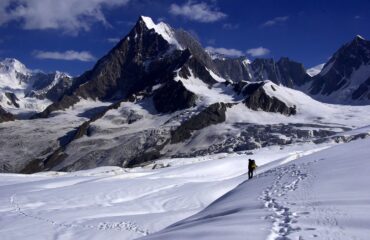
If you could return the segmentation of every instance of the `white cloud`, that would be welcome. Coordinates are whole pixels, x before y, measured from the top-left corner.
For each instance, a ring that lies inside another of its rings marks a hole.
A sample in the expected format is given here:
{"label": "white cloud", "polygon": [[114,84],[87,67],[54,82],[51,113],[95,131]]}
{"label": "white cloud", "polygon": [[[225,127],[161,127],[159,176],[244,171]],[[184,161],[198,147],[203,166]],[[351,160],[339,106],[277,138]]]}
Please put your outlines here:
{"label": "white cloud", "polygon": [[109,38],[106,40],[110,43],[118,43],[120,40],[120,38]]}
{"label": "white cloud", "polygon": [[93,61],[96,59],[90,52],[86,51],[82,51],[80,52],[72,50],[69,50],[64,52],[60,52],[54,51],[55,52],[47,51],[34,51],[33,54],[36,58],[41,59],[49,59],[58,60],[77,61],[81,61],[86,62]]}
{"label": "white cloud", "polygon": [[354,19],[358,20],[359,18],[360,20],[361,16],[357,15],[353,17],[355,18]]}
{"label": "white cloud", "polygon": [[213,53],[219,54],[231,57],[239,57],[244,55],[242,51],[236,49],[230,48],[232,49],[222,48],[216,48],[209,46],[205,48],[208,52]]}
{"label": "white cloud", "polygon": [[190,20],[206,23],[218,21],[227,17],[227,15],[216,8],[204,2],[200,2],[200,3],[192,1],[189,0],[188,2],[180,6],[180,5],[175,4],[171,4],[169,12],[174,15],[177,16],[182,16]]}
{"label": "white cloud", "polygon": [[60,29],[67,33],[76,34],[81,30],[88,31],[93,23],[99,23],[106,26],[110,26],[103,13],[103,9],[126,5],[131,0],[52,0],[0,0],[0,26],[13,21],[17,21],[21,23],[22,28],[27,29]]}
{"label": "white cloud", "polygon": [[269,20],[262,24],[263,27],[268,27],[273,26],[277,24],[286,22],[289,18],[289,16],[283,16],[279,17],[275,17],[274,19]]}
{"label": "white cloud", "polygon": [[251,55],[253,57],[258,57],[266,55],[270,53],[270,50],[266,48],[262,47],[257,47],[259,48],[252,48],[247,50],[247,54]]}

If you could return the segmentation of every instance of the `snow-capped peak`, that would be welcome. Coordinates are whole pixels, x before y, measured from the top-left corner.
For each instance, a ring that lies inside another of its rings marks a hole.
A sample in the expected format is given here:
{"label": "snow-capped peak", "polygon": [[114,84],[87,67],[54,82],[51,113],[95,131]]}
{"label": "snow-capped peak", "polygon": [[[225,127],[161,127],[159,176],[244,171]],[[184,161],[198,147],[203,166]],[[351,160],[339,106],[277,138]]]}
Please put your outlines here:
{"label": "snow-capped peak", "polygon": [[246,67],[248,65],[251,64],[251,60],[247,58],[245,58],[242,62]]}
{"label": "snow-capped peak", "polygon": [[3,73],[7,73],[16,72],[21,73],[25,75],[29,73],[30,71],[31,70],[27,69],[25,65],[18,60],[14,58],[6,58],[2,61],[0,61],[0,72]]}
{"label": "snow-capped peak", "polygon": [[365,38],[364,38],[360,35],[356,35],[356,38],[363,40],[365,40]]}
{"label": "snow-capped peak", "polygon": [[55,79],[59,79],[65,77],[72,78],[72,76],[67,73],[58,71],[56,71],[55,74]]}
{"label": "snow-capped peak", "polygon": [[152,19],[152,18],[145,16],[140,16],[141,19],[149,30],[153,29],[153,30],[164,38],[169,44],[174,45],[178,48],[181,49],[181,46],[176,39],[175,36],[174,32],[170,26],[163,22],[160,22],[157,24],[156,25]]}
{"label": "snow-capped peak", "polygon": [[306,70],[307,74],[311,76],[311,77],[315,76],[319,74],[323,68],[325,64],[323,63],[324,64],[320,64],[308,69],[307,68],[307,72]]}
{"label": "snow-capped peak", "polygon": [[152,18],[146,16],[142,16],[140,17],[141,19],[145,24],[148,28],[148,29],[152,29],[157,25],[153,22]]}

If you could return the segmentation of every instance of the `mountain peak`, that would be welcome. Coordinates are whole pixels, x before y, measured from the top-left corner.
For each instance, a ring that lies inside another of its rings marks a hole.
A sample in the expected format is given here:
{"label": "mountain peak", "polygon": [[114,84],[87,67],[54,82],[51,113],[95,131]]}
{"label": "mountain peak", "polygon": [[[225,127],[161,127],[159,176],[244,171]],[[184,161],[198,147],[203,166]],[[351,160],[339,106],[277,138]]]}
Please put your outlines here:
{"label": "mountain peak", "polygon": [[158,24],[155,23],[152,18],[145,16],[140,16],[139,21],[143,22],[145,26],[146,26],[148,30],[153,30],[158,34],[162,36],[169,44],[174,45],[178,48],[181,49],[183,49],[182,48],[178,42],[175,37],[175,33],[173,29],[167,24],[163,22],[159,22]]}
{"label": "mountain peak", "polygon": [[364,44],[367,45],[368,41],[366,39],[359,35],[356,35],[354,39],[350,42],[349,42],[348,46],[363,46]]}
{"label": "mountain peak", "polygon": [[156,25],[152,19],[152,18],[145,16],[144,17],[143,15],[139,17],[139,21],[141,21],[146,25],[148,29],[153,29]]}
{"label": "mountain peak", "polygon": [[0,61],[0,69],[2,72],[6,72],[15,71],[26,74],[26,73],[30,72],[29,71],[23,63],[18,60],[14,58],[6,58],[2,61]]}
{"label": "mountain peak", "polygon": [[367,40],[364,38],[360,35],[356,35],[355,39],[363,40]]}

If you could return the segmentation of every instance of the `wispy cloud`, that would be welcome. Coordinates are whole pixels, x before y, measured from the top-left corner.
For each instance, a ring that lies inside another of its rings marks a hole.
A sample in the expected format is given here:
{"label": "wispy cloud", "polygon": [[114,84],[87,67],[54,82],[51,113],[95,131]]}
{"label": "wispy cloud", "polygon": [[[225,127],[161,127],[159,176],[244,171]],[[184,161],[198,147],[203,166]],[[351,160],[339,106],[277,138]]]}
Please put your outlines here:
{"label": "wispy cloud", "polygon": [[96,59],[91,53],[87,51],[83,51],[79,52],[78,51],[70,50],[64,52],[50,51],[41,51],[37,50],[33,52],[34,56],[39,59],[50,59],[57,60],[76,61],[81,61],[86,62],[93,61]]}
{"label": "wispy cloud", "polygon": [[92,0],[88,1],[74,0],[59,0],[61,1],[51,0],[0,0],[0,26],[13,21],[17,21],[21,23],[22,28],[27,29],[38,29],[42,30],[49,29],[59,29],[66,33],[76,35],[81,31],[89,31],[91,27],[94,23],[99,23],[109,27],[110,25],[106,19],[102,9],[106,8],[110,8],[122,6],[128,3],[131,0]]}
{"label": "wispy cloud", "polygon": [[258,47],[256,48],[252,48],[247,50],[246,52],[253,57],[260,57],[266,55],[268,55],[270,52],[270,50],[266,48],[262,47]]}
{"label": "wispy cloud", "polygon": [[106,40],[110,43],[118,43],[120,40],[120,38],[109,38]]}
{"label": "wispy cloud", "polygon": [[269,20],[262,24],[263,27],[269,27],[279,24],[286,22],[289,18],[289,16],[279,16],[281,17],[276,17],[270,20]]}
{"label": "wispy cloud", "polygon": [[243,52],[237,49],[229,48],[225,48],[219,47],[221,48],[216,48],[209,46],[205,48],[208,52],[213,53],[219,54],[231,57],[239,57],[244,55]]}
{"label": "wispy cloud", "polygon": [[354,19],[358,20],[359,18],[360,20],[361,16],[357,15],[353,17],[355,18]]}
{"label": "wispy cloud", "polygon": [[239,24],[226,23],[222,25],[223,29],[230,30],[235,30],[239,28]]}
{"label": "wispy cloud", "polygon": [[171,4],[169,12],[173,15],[178,16],[182,16],[189,20],[201,22],[206,23],[214,22],[218,21],[227,17],[227,15],[219,10],[219,9],[212,5],[210,5],[204,2],[199,2],[191,1],[189,0],[189,1],[182,5],[175,4]]}

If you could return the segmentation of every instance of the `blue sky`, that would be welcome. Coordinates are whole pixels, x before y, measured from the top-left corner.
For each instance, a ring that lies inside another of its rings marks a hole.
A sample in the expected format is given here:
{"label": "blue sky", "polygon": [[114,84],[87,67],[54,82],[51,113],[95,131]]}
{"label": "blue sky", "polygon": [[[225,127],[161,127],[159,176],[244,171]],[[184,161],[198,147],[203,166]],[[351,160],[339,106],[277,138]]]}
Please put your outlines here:
{"label": "blue sky", "polygon": [[170,0],[65,0],[61,1],[49,0],[0,0],[0,58],[13,57],[25,63],[28,68],[48,71],[61,70],[76,76],[91,68],[97,60],[113,47],[118,39],[124,37],[130,30],[140,15],[151,16],[155,22],[161,20],[176,28],[183,28],[197,37],[205,48],[234,56],[245,55],[249,58],[266,57],[277,59],[284,56],[303,63],[307,68],[325,62],[340,46],[354,38],[358,34],[367,39],[370,37],[370,0],[339,0],[335,1],[315,0],[261,0],[257,1],[237,0],[205,0],[201,1],[191,0],[180,1]]}

